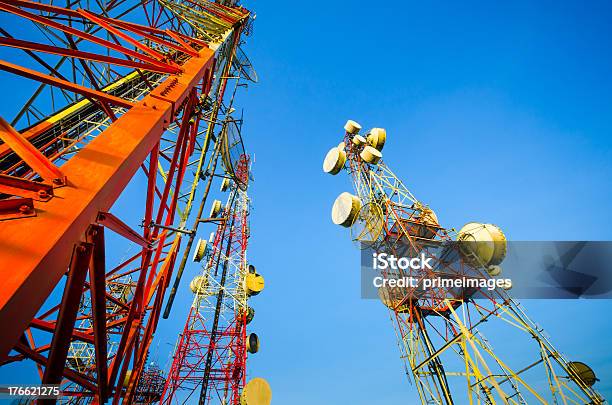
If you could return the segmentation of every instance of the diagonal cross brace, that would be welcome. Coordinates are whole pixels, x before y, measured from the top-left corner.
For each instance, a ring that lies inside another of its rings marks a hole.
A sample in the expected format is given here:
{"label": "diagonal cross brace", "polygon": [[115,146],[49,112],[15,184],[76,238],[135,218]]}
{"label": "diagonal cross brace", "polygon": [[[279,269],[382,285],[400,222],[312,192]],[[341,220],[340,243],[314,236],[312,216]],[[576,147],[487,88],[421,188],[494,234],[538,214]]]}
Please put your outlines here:
{"label": "diagonal cross brace", "polygon": [[65,184],[66,176],[37,149],[17,131],[6,121],[0,116],[0,139],[20,157],[22,158],[24,162],[44,179],[44,180],[57,185]]}

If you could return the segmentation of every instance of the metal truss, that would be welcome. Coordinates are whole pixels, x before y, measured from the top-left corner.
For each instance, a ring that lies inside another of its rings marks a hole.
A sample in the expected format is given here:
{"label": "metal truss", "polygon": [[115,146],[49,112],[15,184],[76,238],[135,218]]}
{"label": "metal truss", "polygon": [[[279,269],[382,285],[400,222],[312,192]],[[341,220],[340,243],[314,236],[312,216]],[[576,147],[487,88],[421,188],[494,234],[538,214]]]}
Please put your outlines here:
{"label": "metal truss", "polygon": [[[193,402],[197,399],[200,404],[240,404],[240,395],[246,379],[246,352],[247,296],[244,286],[247,269],[247,247],[250,234],[248,222],[250,203],[246,190],[242,189],[238,183],[234,183],[221,217],[218,221],[213,242],[207,254],[208,259],[201,272],[200,280],[205,280],[194,293],[194,299],[183,331],[176,346],[161,403],[165,404]],[[248,158],[244,154],[239,171],[244,182],[248,181]]]}
{"label": "metal truss", "polygon": [[[451,404],[455,403],[486,404],[502,403],[507,404],[600,404],[605,401],[593,388],[585,383],[570,365],[570,361],[556,350],[541,328],[530,319],[518,302],[512,299],[507,291],[478,289],[464,295],[447,288],[433,289],[426,294],[416,294],[408,288],[387,290],[389,314],[394,326],[406,371],[413,379],[422,404]],[[430,209],[415,197],[385,163],[369,164],[362,159],[350,133],[346,133],[344,141],[347,160],[345,168],[351,176],[356,193],[364,207],[357,222],[368,231],[367,246],[381,249],[396,256],[413,255],[446,245],[457,247],[451,243],[455,233],[429,221],[422,214]],[[459,264],[452,264],[433,254],[427,255],[434,258],[434,271],[386,271],[382,274],[391,278],[408,276],[420,279],[441,274],[452,277],[465,275],[489,277],[484,270],[477,269],[461,260]],[[531,362],[520,361],[507,350],[503,341],[492,343],[485,336],[486,331],[493,331],[498,334],[502,331],[512,343],[522,342],[520,360],[530,356]]]}
{"label": "metal truss", "polygon": [[[161,314],[162,303],[171,278],[193,202],[197,195],[205,202],[207,192],[198,194],[198,180],[211,157],[210,146],[220,133],[216,128],[228,110],[224,100],[228,78],[238,70],[232,60],[250,13],[242,7],[200,0],[188,2],[201,21],[224,21],[216,25],[214,38],[195,28],[160,1],[68,1],[68,7],[26,0],[0,0],[0,8],[21,24],[30,24],[29,38],[16,38],[7,27],[0,27],[2,52],[19,63],[0,61],[0,69],[24,79],[34,92],[10,123],[0,119],[0,260],[9,271],[0,290],[0,319],[6,326],[0,333],[0,364],[8,368],[13,361],[34,361],[43,384],[62,384],[64,396],[82,402],[132,403],[139,394],[138,388],[151,340]],[[142,209],[141,224],[113,214],[113,206],[134,178],[144,185],[144,191],[130,199]],[[133,254],[126,257],[106,245],[109,231]]]}

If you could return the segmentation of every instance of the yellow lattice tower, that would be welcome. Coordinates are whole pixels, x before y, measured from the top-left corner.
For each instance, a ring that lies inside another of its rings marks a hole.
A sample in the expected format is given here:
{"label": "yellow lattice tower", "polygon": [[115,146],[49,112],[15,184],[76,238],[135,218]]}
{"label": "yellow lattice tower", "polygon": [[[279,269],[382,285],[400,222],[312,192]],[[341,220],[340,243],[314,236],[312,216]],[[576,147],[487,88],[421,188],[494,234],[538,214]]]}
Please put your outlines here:
{"label": "yellow lattice tower", "polygon": [[[462,290],[451,287],[432,288],[423,293],[412,287],[380,288],[378,292],[380,299],[387,307],[398,338],[402,358],[414,381],[422,404],[451,404],[456,403],[483,404],[601,404],[606,400],[592,388],[596,380],[593,371],[582,363],[570,361],[557,351],[541,329],[527,315],[521,306],[509,294],[511,283],[501,283],[503,288]],[[490,224],[470,223],[457,232],[441,227],[434,211],[417,199],[382,160],[382,150],[386,140],[386,131],[375,127],[364,136],[360,135],[361,125],[348,120],[343,141],[328,152],[323,165],[324,171],[334,175],[345,169],[353,180],[355,195],[343,192],[334,203],[332,214],[333,223],[350,228],[352,239],[362,247],[399,256],[415,256],[422,253],[434,259],[433,270],[386,270],[384,275],[390,278],[410,277],[419,280],[435,277],[454,278],[499,279],[502,261],[506,252],[506,238],[499,228]],[[494,344],[485,338],[485,332],[506,338]],[[513,355],[519,343],[521,356]],[[445,260],[452,256],[459,260]]]}

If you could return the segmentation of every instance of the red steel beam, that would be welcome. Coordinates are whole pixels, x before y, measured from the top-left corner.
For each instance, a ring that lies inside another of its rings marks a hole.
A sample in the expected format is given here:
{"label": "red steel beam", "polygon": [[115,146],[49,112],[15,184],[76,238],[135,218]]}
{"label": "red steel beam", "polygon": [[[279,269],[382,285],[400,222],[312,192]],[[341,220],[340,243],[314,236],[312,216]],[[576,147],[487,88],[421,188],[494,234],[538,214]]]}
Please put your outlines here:
{"label": "red steel beam", "polygon": [[12,38],[0,37],[0,45],[25,50],[36,51],[51,54],[110,64],[126,67],[141,69],[154,72],[165,73],[175,73],[176,69],[149,63],[141,62],[137,62],[132,60],[119,58],[101,54],[83,51],[75,49],[60,47],[17,39]]}
{"label": "red steel beam", "polygon": [[[52,340],[49,354],[42,381],[43,384],[60,384],[62,380],[66,361],[77,315],[93,247],[90,243],[80,243],[75,246],[63,296]],[[47,404],[54,404],[56,400],[43,400],[38,403]]]}
{"label": "red steel beam", "polygon": [[130,378],[130,383],[127,390],[125,398],[125,402],[131,404],[142,372],[143,372],[153,335],[157,327],[164,297],[163,276],[162,277],[162,281],[159,285],[157,293],[155,297],[155,304],[153,305],[153,309],[143,334],[143,343],[139,351],[135,355],[133,373],[135,373],[135,378]]}
{"label": "red steel beam", "polygon": [[0,60],[0,70],[2,70],[47,84],[65,89],[82,95],[111,103],[121,107],[130,108],[135,104],[133,102],[99,91],[95,90],[67,81],[29,69],[24,67]]}
{"label": "red steel beam", "polygon": [[24,162],[44,179],[50,183],[61,184],[65,183],[65,177],[61,170],[53,164],[37,149],[8,123],[0,116],[0,139],[20,157]]}
{"label": "red steel beam", "polygon": [[[207,71],[212,65],[214,53],[211,49],[201,49],[199,57],[190,59],[183,65],[184,73],[176,76],[169,76],[165,82],[136,104],[62,166],[62,171],[70,181],[67,186],[55,190],[55,197],[46,203],[36,217],[0,223],[0,255],[3,259],[3,265],[13,270],[5,275],[0,288],[0,324],[4,325],[0,332],[0,362],[5,359],[68,267],[73,246],[82,240],[89,225],[95,222],[99,211],[108,211],[157,143],[172,117],[175,107],[183,103],[194,87],[198,86]],[[32,235],[36,236],[36,243],[32,243]]]}
{"label": "red steel beam", "polygon": [[102,225],[112,230],[116,233],[137,244],[143,247],[148,248],[152,245],[144,238],[134,230],[114,215],[110,213],[106,212],[100,212],[97,218],[97,222]]}
{"label": "red steel beam", "polygon": [[[182,45],[182,43],[177,44],[167,41],[162,38],[156,36],[134,26],[126,23],[120,20],[102,17],[97,14],[93,14],[97,17],[116,26],[130,31],[161,45],[165,45],[167,47],[187,54],[191,56],[197,56],[197,50],[194,49],[188,46],[186,47]],[[173,32],[169,30],[163,31],[165,34]],[[168,35],[173,38],[175,38],[171,35]]]}
{"label": "red steel beam", "polygon": [[74,17],[79,17],[78,12],[74,10],[57,6],[49,5],[44,4],[26,0],[0,0],[0,3],[10,4],[10,5],[28,8],[35,9],[39,11],[44,11],[50,13],[60,14],[69,16]]}
{"label": "red steel beam", "polygon": [[36,212],[34,210],[33,202],[32,198],[12,198],[10,199],[0,200],[0,221],[4,220],[19,219],[27,217],[31,217],[36,216]]}
{"label": "red steel beam", "polygon": [[16,177],[0,174],[0,193],[17,196],[35,199],[41,201],[48,201],[53,195],[53,186],[49,184],[45,184],[40,182],[36,182],[18,177]]}
{"label": "red steel beam", "polygon": [[197,52],[193,47],[189,44],[178,34],[168,29],[167,28],[164,32],[176,41],[186,49],[190,51]]}
{"label": "red steel beam", "polygon": [[105,266],[105,255],[104,228],[99,225],[92,225],[88,232],[88,238],[93,245],[92,259],[89,270],[93,325],[95,346],[96,370],[98,389],[97,396],[100,403],[104,403],[107,398],[108,383],[107,350],[106,295]]}
{"label": "red steel beam", "polygon": [[[55,321],[50,321],[37,318],[31,319],[30,326],[33,328],[41,330],[48,332],[54,332],[56,325]],[[72,332],[74,339],[80,340],[89,343],[94,343],[93,337],[83,332],[81,332],[76,330]]]}
{"label": "red steel beam", "polygon": [[[82,386],[87,388],[95,393],[95,385],[90,381],[88,376],[82,374],[71,369],[66,369],[64,372],[64,376],[68,379]],[[47,359],[42,355],[36,351],[25,345],[25,344],[21,342],[16,344],[15,350],[33,360],[37,363],[41,365],[47,365]]]}
{"label": "red steel beam", "polygon": [[[88,64],[82,59],[78,59],[90,83],[94,88],[97,92],[101,90],[94,74]],[[106,102],[100,101],[98,103],[101,108],[112,121],[115,121],[117,118],[114,112]],[[71,35],[65,34],[70,46],[73,50],[78,51],[77,46],[73,39]]]}
{"label": "red steel beam", "polygon": [[[102,46],[124,54],[124,55],[163,67],[174,67],[159,60],[112,42],[98,37],[70,26],[59,23],[51,19],[32,13],[26,11],[20,8],[9,5],[3,0],[0,0],[0,9],[10,13],[50,27]],[[178,73],[180,70],[178,66],[174,66],[175,70],[174,73]]]}
{"label": "red steel beam", "polygon": [[[103,18],[117,26],[122,25],[133,31],[135,29],[161,35],[166,34],[175,39],[174,35],[179,36],[184,40],[199,44],[205,47],[208,47],[207,43],[180,33],[149,26],[126,21],[119,20],[115,18],[103,17]],[[77,10],[56,6],[48,5],[26,0],[0,0],[0,3],[8,4],[25,8],[35,9],[41,11],[74,17],[81,17]],[[102,17],[98,14],[93,13],[96,17]],[[107,7],[111,7],[110,3]],[[243,17],[247,15],[245,12]],[[232,23],[236,23],[235,19]],[[151,2],[150,0],[146,2]]]}
{"label": "red steel beam", "polygon": [[79,9],[78,12],[84,17],[88,19],[94,23],[104,28],[109,32],[123,39],[132,45],[136,48],[149,55],[157,60],[163,60],[166,58],[163,54],[158,52],[135,39],[118,29],[111,26],[105,19],[87,11],[83,9]]}
{"label": "red steel beam", "polygon": [[[130,362],[122,361],[124,354],[128,356],[131,351],[136,355],[139,343],[141,313],[145,311],[146,305],[143,299],[146,295],[157,268],[167,232],[165,230],[159,238],[157,238],[159,229],[155,227],[152,231],[147,228],[145,235],[147,239],[158,239],[158,246],[151,264],[152,251],[143,252],[142,268],[126,322],[131,328],[124,332],[117,349],[117,354],[111,365],[111,369],[109,381],[112,385],[118,375],[120,381],[124,380]],[[167,174],[165,191],[170,189],[176,172],[178,171],[176,189],[180,189],[181,168],[186,158],[185,152],[190,124],[190,118],[196,103],[195,88],[192,88],[184,109],[181,126],[174,151],[170,167]],[[170,92],[174,92],[179,82],[173,79],[161,89],[161,94],[166,95]],[[169,194],[165,192],[161,197],[157,220],[161,222],[164,211],[164,206]],[[117,390],[113,399],[113,405],[119,402],[121,391]],[[144,218],[149,218],[152,213],[153,205],[147,205],[147,211]],[[134,381],[138,376],[139,370],[134,369],[129,381]],[[166,218],[166,225],[175,212],[169,211]],[[179,195],[175,193],[172,198],[172,208]],[[172,260],[171,256],[167,255],[165,261]],[[165,268],[157,274],[163,276]],[[151,167],[152,173],[157,171]],[[148,188],[149,196],[152,190]],[[158,144],[153,150],[157,150]],[[150,264],[151,269],[147,270]]]}

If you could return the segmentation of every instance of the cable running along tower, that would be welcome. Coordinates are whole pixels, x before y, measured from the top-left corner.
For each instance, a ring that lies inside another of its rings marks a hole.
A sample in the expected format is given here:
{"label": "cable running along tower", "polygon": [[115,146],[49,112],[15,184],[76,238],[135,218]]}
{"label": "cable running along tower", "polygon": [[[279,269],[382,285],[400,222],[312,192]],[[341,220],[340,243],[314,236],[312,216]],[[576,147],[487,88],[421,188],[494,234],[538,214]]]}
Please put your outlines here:
{"label": "cable running along tower", "polygon": [[[548,337],[527,315],[519,303],[509,296],[510,283],[503,288],[487,289],[430,288],[424,292],[412,287],[382,287],[378,289],[378,297],[388,308],[408,377],[414,384],[421,404],[600,404],[605,401],[593,388],[596,379],[592,370],[583,363],[570,361],[555,349]],[[432,258],[433,269],[382,270],[385,279],[411,277],[421,283],[423,279],[439,277],[454,279],[465,277],[484,279],[498,278],[502,273],[501,264],[506,253],[506,238],[496,225],[481,223],[469,223],[458,232],[441,227],[433,210],[416,198],[382,160],[382,150],[387,138],[385,129],[375,127],[364,136],[360,135],[361,125],[350,120],[346,123],[344,140],[329,151],[322,166],[325,172],[334,175],[344,170],[351,176],[355,194],[344,192],[336,199],[332,211],[332,219],[335,224],[350,228],[351,238],[363,248],[400,257],[416,257],[422,254]],[[490,342],[486,335],[504,336],[503,340]],[[512,350],[521,350],[521,356],[512,356]]]}

